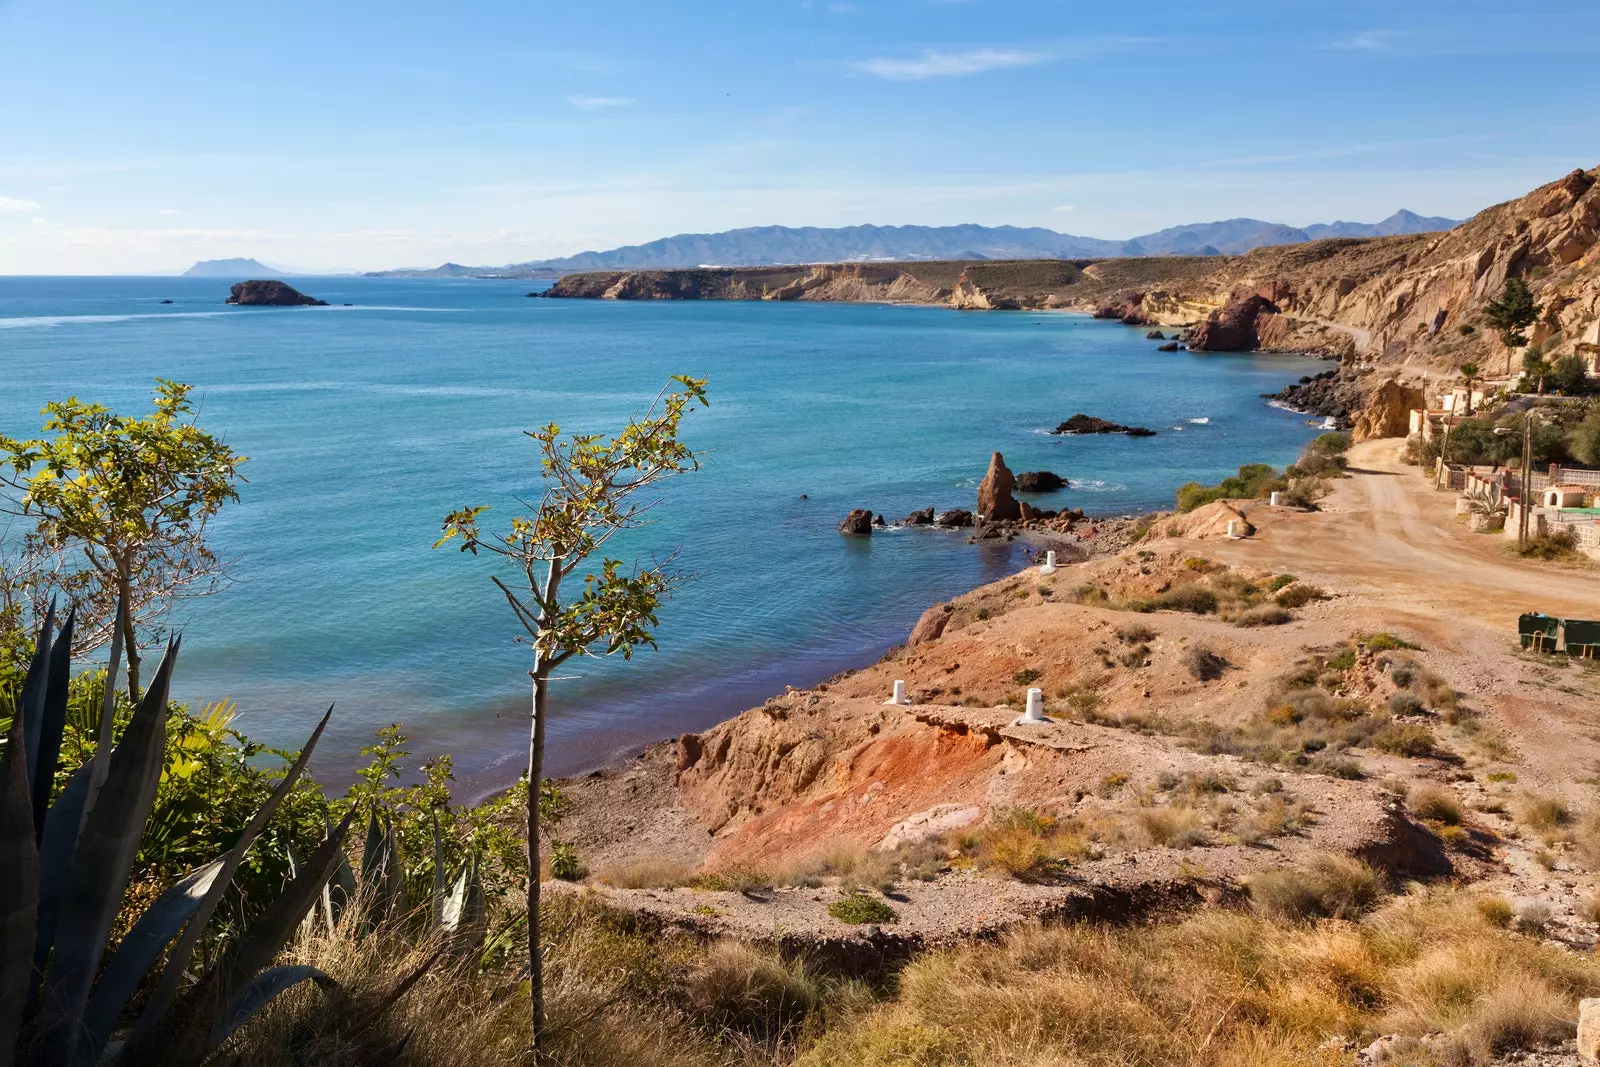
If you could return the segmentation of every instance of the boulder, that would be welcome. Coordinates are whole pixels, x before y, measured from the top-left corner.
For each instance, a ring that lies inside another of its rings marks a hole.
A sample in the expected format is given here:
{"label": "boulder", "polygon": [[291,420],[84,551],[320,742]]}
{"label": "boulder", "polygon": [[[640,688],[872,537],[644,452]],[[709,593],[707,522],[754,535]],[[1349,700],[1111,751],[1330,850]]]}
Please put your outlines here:
{"label": "boulder", "polygon": [[1077,413],[1057,426],[1051,433],[1061,435],[1116,434],[1126,434],[1130,436],[1154,436],[1156,432],[1145,428],[1127,426],[1081,413]]}
{"label": "boulder", "polygon": [[1130,291],[1121,294],[1096,308],[1093,314],[1094,318],[1120,321],[1125,325],[1135,326],[1148,324],[1142,309],[1145,293]]}
{"label": "boulder", "polygon": [[225,303],[232,305],[247,306],[327,306],[326,302],[299,292],[282,281],[272,280],[254,280],[234,284]]}
{"label": "boulder", "polygon": [[979,517],[992,522],[1013,520],[1021,519],[1021,510],[1012,494],[1015,483],[1013,474],[1005,465],[1002,454],[996,450],[992,455],[988,471],[978,487],[976,511]]}
{"label": "boulder", "polygon": [[902,525],[908,527],[933,525],[935,520],[935,510],[932,506],[910,513],[902,521]]}
{"label": "boulder", "polygon": [[1189,348],[1194,351],[1250,351],[1259,347],[1258,320],[1261,316],[1276,314],[1279,309],[1274,303],[1258,293],[1236,293],[1220,312],[1214,312],[1193,331],[1189,339]]}
{"label": "boulder", "polygon": [[1146,339],[1165,340],[1165,334],[1160,330],[1152,330],[1146,334]]}
{"label": "boulder", "polygon": [[953,609],[950,604],[936,604],[925,611],[911,631],[907,641],[907,646],[913,646],[938,639],[944,631],[951,617]]}
{"label": "boulder", "polygon": [[880,514],[874,516],[872,523],[873,526],[879,528],[887,528],[887,522],[884,516]]}
{"label": "boulder", "polygon": [[1396,379],[1390,379],[1374,392],[1356,418],[1352,430],[1352,441],[1359,442],[1375,438],[1404,437],[1410,433],[1410,410],[1426,407],[1426,399],[1423,389],[1402,384]]}
{"label": "boulder", "polygon": [[1015,480],[1015,490],[1019,492],[1037,493],[1052,492],[1065,488],[1069,485],[1067,480],[1050,471],[1031,471],[1018,474]]}
{"label": "boulder", "polygon": [[1577,1031],[1577,1052],[1582,1059],[1589,1062],[1600,1062],[1600,998],[1586,998],[1580,1000]]}
{"label": "boulder", "polygon": [[839,531],[844,534],[855,536],[870,536],[873,528],[873,512],[869,509],[853,509],[840,524]]}
{"label": "boulder", "polygon": [[974,517],[972,512],[962,509],[953,509],[940,514],[935,522],[938,526],[946,528],[964,528],[974,526]]}
{"label": "boulder", "polygon": [[1180,347],[1178,341],[1171,341],[1158,346],[1157,351],[1162,352],[1178,352]]}

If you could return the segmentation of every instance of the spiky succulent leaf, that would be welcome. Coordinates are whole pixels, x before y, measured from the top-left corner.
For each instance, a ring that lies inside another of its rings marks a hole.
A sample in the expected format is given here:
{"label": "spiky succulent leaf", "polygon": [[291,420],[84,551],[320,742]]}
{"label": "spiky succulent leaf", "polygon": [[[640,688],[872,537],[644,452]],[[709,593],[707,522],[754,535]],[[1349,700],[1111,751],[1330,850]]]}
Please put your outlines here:
{"label": "spiky succulent leaf", "polygon": [[66,786],[49,809],[39,850],[38,876],[39,906],[35,932],[33,966],[36,975],[43,975],[56,936],[61,908],[75,855],[86,802],[91,786],[91,769],[86,766],[80,768],[70,777]]}
{"label": "spiky succulent leaf", "polygon": [[221,873],[213,881],[178,943],[172,951],[166,969],[150,999],[144,1016],[151,1021],[140,1025],[148,1026],[161,1016],[173,1002],[188,966],[194,949],[249,849],[277,809],[299,780],[334,711],[331,704],[299,754],[269,797],[255,812],[232,848],[223,859]]}
{"label": "spiky succulent leaf", "polygon": [[11,1066],[31,985],[32,953],[38,902],[38,860],[26,764],[25,710],[21,705],[13,719],[4,755],[0,759],[0,1067]]}
{"label": "spiky succulent leaf", "polygon": [[194,871],[162,893],[142,914],[108,961],[83,1017],[83,1033],[79,1043],[80,1062],[97,1062],[129,1000],[159,959],[165,948],[195,913],[223,870],[224,860],[218,859]]}
{"label": "spiky succulent leaf", "polygon": [[336,990],[339,984],[321,969],[307,965],[284,965],[270,968],[258,974],[242,989],[223,1013],[219,1014],[209,1039],[210,1046],[214,1048],[220,1045],[241,1025],[278,995],[305,981],[313,981],[325,991]]}
{"label": "spiky succulent leaf", "polygon": [[77,851],[65,891],[42,1005],[47,1048],[62,1058],[76,1033],[114,920],[130,876],[137,849],[153,803],[164,758],[168,691],[179,642],[170,643],[152,681],[112,755],[106,781],[79,835]]}
{"label": "spiky succulent leaf", "polygon": [[66,722],[69,684],[71,679],[71,648],[75,619],[75,608],[68,613],[59,633],[51,646],[37,740],[38,745],[32,781],[36,840],[42,840],[50,799],[59,762],[60,749]]}
{"label": "spiky succulent leaf", "polygon": [[44,722],[44,703],[49,677],[48,665],[55,626],[55,604],[53,599],[47,610],[45,622],[36,640],[34,652],[25,676],[18,703],[18,717],[23,723],[23,737],[25,758],[24,769],[31,795],[36,775],[41,730]]}

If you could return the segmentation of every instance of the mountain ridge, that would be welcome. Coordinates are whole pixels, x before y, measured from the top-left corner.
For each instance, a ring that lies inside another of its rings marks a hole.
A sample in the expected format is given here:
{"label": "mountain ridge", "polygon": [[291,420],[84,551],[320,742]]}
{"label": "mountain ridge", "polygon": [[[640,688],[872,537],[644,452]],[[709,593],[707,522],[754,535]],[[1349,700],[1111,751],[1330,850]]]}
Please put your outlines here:
{"label": "mountain ridge", "polygon": [[936,227],[859,225],[846,227],[757,226],[710,233],[683,233],[640,244],[494,267],[472,267],[450,262],[437,267],[367,272],[368,277],[474,277],[554,278],[569,272],[624,269],[676,269],[704,266],[761,266],[820,263],[1099,258],[1136,256],[1241,254],[1266,245],[1305,243],[1325,237],[1389,236],[1452,228],[1458,221],[1401,210],[1376,223],[1333,222],[1301,228],[1247,217],[1178,226],[1120,241],[1065,234],[1042,227],[958,225]]}

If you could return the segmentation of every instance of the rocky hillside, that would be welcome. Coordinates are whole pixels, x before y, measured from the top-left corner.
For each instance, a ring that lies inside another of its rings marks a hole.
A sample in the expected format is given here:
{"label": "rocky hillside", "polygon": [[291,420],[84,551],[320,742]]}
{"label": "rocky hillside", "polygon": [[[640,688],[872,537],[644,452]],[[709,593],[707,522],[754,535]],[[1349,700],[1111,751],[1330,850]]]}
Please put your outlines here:
{"label": "rocky hillside", "polygon": [[1360,239],[1338,238],[1266,248],[1235,256],[857,264],[713,270],[613,271],[568,275],[548,292],[548,296],[623,299],[744,299],[877,301],[939,304],[962,309],[1075,309],[1138,324],[1197,327],[1196,349],[1315,351],[1365,362],[1452,367],[1475,360],[1491,371],[1503,365],[1508,353],[1482,322],[1483,308],[1514,274],[1526,276],[1547,313],[1530,335],[1551,355],[1571,351],[1600,318],[1600,191],[1595,190],[1600,171],[1576,171],[1513,201],[1493,206],[1451,231]]}

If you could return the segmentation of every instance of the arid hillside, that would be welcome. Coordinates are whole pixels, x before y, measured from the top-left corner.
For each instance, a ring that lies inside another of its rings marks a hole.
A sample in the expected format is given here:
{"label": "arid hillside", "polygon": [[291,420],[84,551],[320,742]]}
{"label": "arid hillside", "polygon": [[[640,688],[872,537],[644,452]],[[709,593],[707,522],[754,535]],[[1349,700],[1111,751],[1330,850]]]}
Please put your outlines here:
{"label": "arid hillside", "polygon": [[553,297],[625,299],[703,299],[873,301],[932,304],[972,310],[1063,309],[1089,311],[1135,324],[1199,326],[1209,319],[1239,328],[1208,347],[1316,351],[1364,362],[1448,369],[1474,360],[1493,372],[1507,352],[1482,321],[1484,305],[1499,296],[1508,276],[1526,277],[1544,311],[1530,338],[1550,355],[1564,354],[1593,335],[1600,312],[1600,191],[1593,171],[1575,171],[1516,200],[1490,207],[1451,231],[1367,239],[1336,239],[1259,249],[1241,256],[824,265],[769,268],[599,272],[565,276],[546,294]]}

